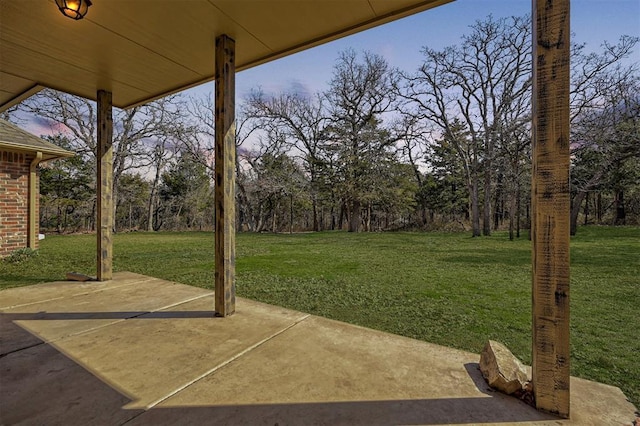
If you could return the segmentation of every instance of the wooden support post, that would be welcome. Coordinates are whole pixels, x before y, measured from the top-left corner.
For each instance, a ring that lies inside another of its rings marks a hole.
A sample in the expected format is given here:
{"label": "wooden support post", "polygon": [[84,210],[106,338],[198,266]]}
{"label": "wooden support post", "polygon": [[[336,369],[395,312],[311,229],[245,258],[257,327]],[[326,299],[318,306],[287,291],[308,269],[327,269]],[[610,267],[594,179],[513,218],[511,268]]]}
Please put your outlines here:
{"label": "wooden support post", "polygon": [[235,166],[236,156],[235,133],[235,41],[226,35],[222,35],[216,38],[215,70],[215,309],[216,315],[225,317],[234,313],[235,309]]}
{"label": "wooden support post", "polygon": [[27,247],[28,247],[34,250],[37,248],[38,234],[37,230],[39,230],[37,212],[38,214],[38,202],[39,196],[37,166],[42,161],[43,153],[38,151],[30,164],[28,199],[28,232]]}
{"label": "wooden support post", "polygon": [[112,279],[112,258],[113,254],[112,243],[112,234],[114,214],[113,197],[113,167],[112,136],[113,132],[112,109],[112,93],[100,90],[97,94],[97,137],[96,152],[97,172],[96,185],[97,197],[97,216],[96,220],[97,236],[97,280],[104,281]]}
{"label": "wooden support post", "polygon": [[569,147],[570,33],[569,14],[570,0],[533,0],[533,113],[532,228],[533,249],[532,254],[533,371],[533,389],[538,409],[568,418],[570,413],[569,259],[569,218],[570,207],[569,168],[570,164]]}

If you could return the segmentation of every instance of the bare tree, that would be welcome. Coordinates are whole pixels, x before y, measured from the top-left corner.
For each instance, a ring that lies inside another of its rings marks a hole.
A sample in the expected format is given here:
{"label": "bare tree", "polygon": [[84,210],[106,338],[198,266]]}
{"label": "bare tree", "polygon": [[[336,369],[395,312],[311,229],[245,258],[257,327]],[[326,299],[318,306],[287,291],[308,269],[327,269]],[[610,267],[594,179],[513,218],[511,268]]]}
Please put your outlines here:
{"label": "bare tree", "polygon": [[361,223],[362,197],[363,185],[369,181],[368,174],[374,170],[375,161],[380,160],[388,153],[395,140],[380,127],[384,113],[394,110],[396,98],[390,88],[396,85],[396,75],[381,56],[365,51],[361,60],[354,50],[346,50],[341,53],[335,66],[333,76],[326,96],[329,103],[331,121],[330,128],[331,133],[329,147],[337,154],[340,170],[342,203],[348,219],[348,231],[357,233]]}
{"label": "bare tree", "polygon": [[148,152],[148,165],[152,172],[152,178],[146,213],[146,227],[147,231],[155,231],[159,230],[162,224],[159,212],[160,208],[159,201],[158,192],[161,180],[162,174],[166,167],[171,161],[176,152],[172,138],[166,137],[159,137],[154,147]]}
{"label": "bare tree", "polygon": [[573,98],[575,107],[573,112],[572,141],[574,164],[572,179],[574,194],[572,205],[570,230],[572,235],[576,234],[578,217],[582,204],[589,193],[601,187],[608,181],[614,192],[614,201],[616,208],[614,224],[624,223],[624,174],[620,173],[628,159],[640,159],[640,75],[637,64],[625,65],[619,61],[631,53],[631,48],[639,42],[638,38],[623,37],[617,46],[605,45],[605,51],[601,54],[591,54],[584,57],[578,53],[574,55],[577,59],[576,63],[581,72],[576,72],[577,80],[574,84]]}
{"label": "bare tree", "polygon": [[238,172],[238,179],[241,197],[239,201],[240,219],[241,224],[246,224],[250,230],[257,232],[270,228],[275,233],[277,229],[277,216],[282,204],[284,194],[292,176],[287,173],[286,169],[293,171],[295,167],[293,160],[286,156],[289,144],[278,126],[270,126],[255,136],[251,148],[243,149],[238,156],[241,163]]}
{"label": "bare tree", "polygon": [[282,93],[276,96],[268,97],[263,92],[257,91],[251,94],[247,101],[248,114],[260,121],[262,127],[267,128],[277,126],[292,146],[291,154],[300,161],[309,177],[314,231],[320,230],[318,215],[318,198],[323,186],[322,171],[324,166],[323,149],[327,134],[326,127],[328,119],[323,97],[319,95],[311,97],[295,93]]}
{"label": "bare tree", "polygon": [[[427,164],[426,154],[428,150],[429,141],[432,137],[432,129],[428,127],[424,120],[420,120],[415,114],[408,114],[404,113],[393,122],[393,132],[397,137],[397,148],[400,161],[407,163],[411,166],[417,187],[419,192],[424,184],[424,178],[421,168]],[[421,226],[426,225],[427,219],[427,214],[426,199],[417,194],[418,201],[421,211]]]}
{"label": "bare tree", "polygon": [[15,105],[1,112],[0,113],[0,119],[18,124],[22,121],[16,114],[18,110],[18,105]]}
{"label": "bare tree", "polygon": [[638,64],[633,62],[630,66],[622,61],[629,57],[640,40],[640,38],[623,35],[615,46],[605,41],[602,45],[602,51],[586,53],[586,44],[573,44],[571,57],[572,73],[570,98],[571,112],[571,123],[582,120],[593,111],[599,111],[606,105],[604,101],[610,92],[619,90],[620,85],[638,73]]}
{"label": "bare tree", "polygon": [[[530,19],[526,17],[517,17],[494,19],[490,16],[484,21],[477,21],[471,28],[471,34],[463,36],[461,45],[448,47],[440,51],[424,47],[424,63],[415,74],[404,74],[404,84],[399,93],[413,106],[418,117],[431,121],[455,147],[464,164],[471,201],[473,236],[480,236],[478,180],[482,171],[484,191],[483,222],[483,235],[489,235],[491,231],[492,176],[496,144],[506,125],[514,103],[523,103],[520,99],[529,95],[531,76]],[[468,139],[459,137],[461,124],[468,135]]]}
{"label": "bare tree", "polygon": [[[157,141],[169,137],[174,137],[176,132],[176,124],[181,121],[181,109],[179,96],[175,95],[127,110],[116,109],[114,116],[113,165],[114,206],[118,205],[118,191],[120,178],[126,172],[149,165],[149,150],[154,151]],[[69,138],[72,147],[77,153],[90,155],[95,161],[96,143],[96,104],[92,101],[49,89],[45,89],[19,105],[19,110],[36,116],[52,124]]]}
{"label": "bare tree", "polygon": [[[206,167],[211,178],[215,180],[215,134],[213,96],[208,96],[190,98],[187,109],[191,120],[189,130],[182,139],[182,149],[190,151],[190,157]],[[242,229],[248,219],[252,217],[250,195],[247,189],[248,178],[246,169],[252,169],[253,147],[248,146],[258,138],[256,134],[261,132],[260,122],[248,113],[245,105],[240,105],[236,111],[236,131],[235,135],[236,153],[236,183],[238,191],[236,192],[238,223],[237,229]],[[250,229],[255,229],[255,223],[248,224]]]}

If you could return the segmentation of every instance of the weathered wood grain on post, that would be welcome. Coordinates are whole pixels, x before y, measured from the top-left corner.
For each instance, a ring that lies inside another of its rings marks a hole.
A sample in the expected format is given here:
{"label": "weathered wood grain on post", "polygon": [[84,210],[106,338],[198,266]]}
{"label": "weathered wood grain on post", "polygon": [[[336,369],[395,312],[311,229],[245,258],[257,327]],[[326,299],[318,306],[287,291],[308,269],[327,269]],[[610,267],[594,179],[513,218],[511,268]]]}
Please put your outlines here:
{"label": "weathered wood grain on post", "polygon": [[100,89],[97,93],[97,140],[96,149],[97,171],[97,217],[96,221],[97,229],[97,279],[101,281],[112,280],[112,259],[113,255],[112,240],[112,232],[114,220],[113,191],[113,162],[112,139],[113,131],[112,108],[112,93]]}
{"label": "weathered wood grain on post", "polygon": [[39,225],[38,222],[38,207],[39,203],[38,199],[39,195],[38,175],[37,166],[43,157],[43,152],[38,151],[35,157],[31,160],[29,178],[28,203],[28,228],[27,247],[36,250]]}
{"label": "weathered wood grain on post", "polygon": [[532,232],[533,248],[532,252],[533,330],[533,384],[537,408],[567,418],[570,413],[570,402],[569,275],[569,221],[570,205],[569,180],[570,150],[569,129],[570,48],[569,0],[533,0],[533,113]]}
{"label": "weathered wood grain on post", "polygon": [[235,154],[235,41],[226,35],[222,35],[216,38],[215,72],[215,309],[216,315],[225,317],[234,313],[235,307]]}

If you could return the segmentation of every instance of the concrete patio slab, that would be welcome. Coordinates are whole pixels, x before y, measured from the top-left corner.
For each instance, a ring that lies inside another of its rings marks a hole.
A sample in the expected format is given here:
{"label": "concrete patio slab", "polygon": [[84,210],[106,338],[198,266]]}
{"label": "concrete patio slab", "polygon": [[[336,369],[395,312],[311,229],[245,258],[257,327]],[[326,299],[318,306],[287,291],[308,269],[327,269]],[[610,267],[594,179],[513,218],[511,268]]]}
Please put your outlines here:
{"label": "concrete patio slab", "polygon": [[[191,299],[214,294],[210,291],[157,279],[126,280],[124,285],[112,285],[105,288],[81,292],[64,291],[68,294],[60,298],[48,299],[41,302],[35,301],[35,297],[31,297],[32,302],[7,309],[2,310],[7,319],[45,342],[52,342],[62,338],[95,329],[175,305]],[[1,342],[0,354],[19,349],[13,342]],[[213,301],[210,302],[209,310],[213,309]]]}
{"label": "concrete patio slab", "polygon": [[65,281],[46,283],[23,287],[12,288],[1,293],[0,302],[0,309],[6,309],[29,304],[43,302],[49,300],[62,299],[66,297],[79,295],[116,288],[127,285],[136,284],[142,282],[158,280],[155,278],[128,272],[119,272],[116,280],[102,282],[92,281],[83,282]]}
{"label": "concrete patio slab", "polygon": [[[283,333],[159,405],[160,409],[165,408],[225,406],[229,407],[273,405],[291,411],[290,423],[298,416],[311,424],[439,424],[481,422],[515,422],[556,419],[551,416],[540,413],[518,400],[490,391],[479,372],[477,355],[318,317],[310,317]],[[138,420],[155,420],[167,415],[162,409],[148,417],[140,416]],[[216,414],[215,410],[202,410],[202,422]],[[370,409],[377,404],[384,406],[384,410]],[[276,412],[273,422],[283,421]]]}
{"label": "concrete patio slab", "polygon": [[120,425],[142,413],[144,410],[126,410],[122,409],[131,399],[102,381],[90,371],[85,369],[74,360],[70,359],[50,345],[43,344],[10,354],[0,359],[0,424],[5,425]]}
{"label": "concrete patio slab", "polygon": [[[318,317],[310,317],[283,334],[269,341],[222,369],[214,375],[209,376],[162,404],[166,407],[174,406],[205,405],[303,403],[345,401],[407,400],[428,398],[487,397],[477,387],[468,370],[477,368],[478,356],[473,354]],[[264,369],[266,360],[270,368]],[[265,393],[262,387],[271,390]]]}
{"label": "concrete patio slab", "polygon": [[[616,388],[572,377],[574,415],[570,423],[539,412],[518,400],[493,391],[484,381],[478,367],[478,355],[326,319],[312,316],[282,334],[162,403],[157,408],[232,406],[247,406],[276,405],[291,412],[292,420],[301,415],[313,424],[398,424],[518,423],[526,421],[542,425],[573,424],[579,425],[628,424],[632,410],[621,391]],[[364,407],[375,404],[386,407],[363,419]],[[158,420],[167,414],[160,411],[142,415],[139,419]],[[203,422],[217,410],[201,410]],[[403,410],[406,405],[414,406],[414,410]],[[327,412],[336,414],[327,420]],[[266,359],[270,368],[264,368]],[[593,413],[601,413],[596,419]]]}
{"label": "concrete patio slab", "polygon": [[247,300],[238,300],[237,314],[225,319],[214,317],[212,311],[213,297],[209,296],[179,305],[173,308],[141,316],[87,333],[54,342],[55,347],[132,400],[125,408],[149,408],[262,343],[281,333],[308,316],[298,312],[280,309]]}
{"label": "concrete patio slab", "polygon": [[477,368],[478,355],[309,315],[239,298],[235,315],[224,319],[212,317],[213,292],[129,273],[117,273],[111,283],[55,283],[0,291],[0,306],[13,306],[0,310],[0,416],[0,424],[167,425],[181,424],[252,425],[277,425],[500,424],[555,425],[630,425],[635,409],[617,388],[572,377],[572,420],[563,420],[539,412],[514,398],[490,391]]}

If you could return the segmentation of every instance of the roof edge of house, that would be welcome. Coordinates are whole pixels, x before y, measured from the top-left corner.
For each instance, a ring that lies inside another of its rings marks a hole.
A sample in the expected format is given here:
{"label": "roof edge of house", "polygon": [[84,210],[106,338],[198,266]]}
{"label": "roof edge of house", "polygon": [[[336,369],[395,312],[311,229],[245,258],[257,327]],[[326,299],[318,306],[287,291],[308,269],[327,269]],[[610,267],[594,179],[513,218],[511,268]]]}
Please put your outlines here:
{"label": "roof edge of house", "polygon": [[[75,156],[74,152],[61,148],[48,141],[38,137],[31,133],[5,120],[0,119],[0,149],[30,153],[42,152],[43,156],[43,161],[51,160],[57,158]],[[11,134],[15,135],[15,139],[24,141],[20,142],[6,139],[13,139]]]}

